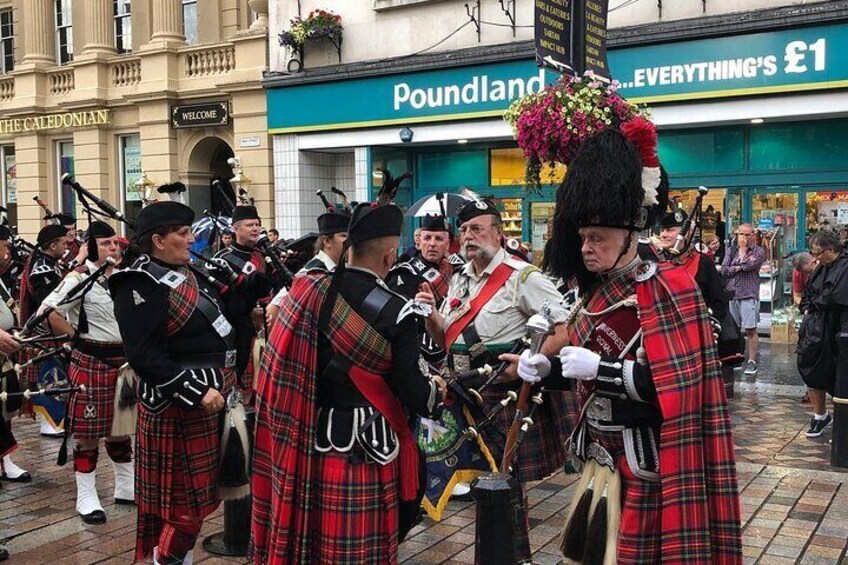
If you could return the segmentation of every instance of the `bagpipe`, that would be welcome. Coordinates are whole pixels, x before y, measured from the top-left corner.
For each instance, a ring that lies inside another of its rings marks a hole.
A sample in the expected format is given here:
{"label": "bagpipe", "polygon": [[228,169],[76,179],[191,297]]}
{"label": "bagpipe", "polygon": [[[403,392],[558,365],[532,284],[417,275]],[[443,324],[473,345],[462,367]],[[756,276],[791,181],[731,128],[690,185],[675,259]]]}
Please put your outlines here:
{"label": "bagpipe", "polygon": [[692,211],[684,222],[673,246],[669,249],[669,253],[673,256],[677,256],[681,255],[691,247],[701,229],[701,221],[703,213],[703,199],[710,190],[704,186],[699,186],[698,193]]}
{"label": "bagpipe", "polygon": [[266,233],[262,232],[256,242],[255,247],[263,256],[267,266],[275,291],[285,288],[290,288],[294,278],[294,275],[285,264],[285,256],[286,250],[272,244]]}

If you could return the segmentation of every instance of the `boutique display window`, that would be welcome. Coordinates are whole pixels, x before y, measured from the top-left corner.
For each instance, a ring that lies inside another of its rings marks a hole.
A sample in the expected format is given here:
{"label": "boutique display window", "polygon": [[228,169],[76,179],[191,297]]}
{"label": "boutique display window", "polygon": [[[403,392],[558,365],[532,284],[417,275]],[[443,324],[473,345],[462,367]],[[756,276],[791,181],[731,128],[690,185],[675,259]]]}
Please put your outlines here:
{"label": "boutique display window", "polygon": [[844,238],[848,237],[848,190],[828,190],[815,192],[807,192],[806,199],[806,223],[807,227],[806,238],[824,228],[834,229],[842,232]]}

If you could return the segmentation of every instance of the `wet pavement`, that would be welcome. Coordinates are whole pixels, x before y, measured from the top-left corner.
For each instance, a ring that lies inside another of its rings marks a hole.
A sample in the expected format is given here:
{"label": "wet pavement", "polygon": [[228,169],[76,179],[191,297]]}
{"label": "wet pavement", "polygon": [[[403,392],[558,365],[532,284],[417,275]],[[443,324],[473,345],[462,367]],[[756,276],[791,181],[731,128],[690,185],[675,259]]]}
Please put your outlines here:
{"label": "wet pavement", "polygon": [[[731,401],[743,513],[745,563],[763,565],[793,564],[816,565],[847,563],[848,534],[848,472],[829,466],[831,428],[817,439],[803,437],[810,418],[810,405],[799,402],[805,389],[794,368],[794,347],[763,342],[759,374],[752,377],[736,372],[736,398]],[[98,563],[131,564],[135,537],[135,507],[116,506],[111,498],[112,472],[105,453],[101,453],[97,484],[109,521],[103,526],[84,526],[75,513],[75,488],[72,464],[59,468],[55,464],[60,441],[39,436],[35,424],[19,420],[15,425],[20,447],[13,457],[18,464],[32,472],[35,480],[29,484],[4,483],[0,495],[0,536],[12,554],[9,564],[65,563],[86,565]],[[408,541],[401,546],[401,561],[406,564],[468,564],[474,561],[474,504],[450,501],[444,520],[437,524],[428,521],[416,528]],[[560,564],[557,543],[576,476],[558,474],[529,488],[531,535],[535,563]],[[211,557],[198,545],[194,552],[194,564],[246,563],[246,559]],[[203,536],[222,530],[223,518],[220,509],[205,523]]]}

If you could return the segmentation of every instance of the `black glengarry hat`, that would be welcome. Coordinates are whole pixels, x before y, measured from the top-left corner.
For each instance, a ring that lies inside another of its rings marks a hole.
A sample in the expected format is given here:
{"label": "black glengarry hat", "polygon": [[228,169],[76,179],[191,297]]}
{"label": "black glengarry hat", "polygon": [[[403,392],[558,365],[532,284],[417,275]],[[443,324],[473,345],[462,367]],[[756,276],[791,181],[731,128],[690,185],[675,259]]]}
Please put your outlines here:
{"label": "black glengarry hat", "polygon": [[662,228],[668,229],[669,228],[682,227],[688,218],[688,214],[683,210],[677,210],[672,212],[669,212],[662,217],[661,224]]}
{"label": "black glengarry hat", "polygon": [[66,237],[68,233],[68,228],[62,225],[56,224],[49,224],[49,225],[42,227],[37,236],[37,246],[44,249],[53,241]]}
{"label": "black glengarry hat", "polygon": [[161,201],[149,205],[140,211],[135,223],[135,231],[134,238],[137,240],[141,237],[159,228],[165,227],[184,226],[189,226],[193,223],[195,216],[194,210],[184,204],[174,201]]}
{"label": "black glengarry hat", "polygon": [[427,231],[443,231],[448,232],[449,230],[447,223],[444,217],[440,215],[434,215],[428,214],[421,219],[420,228]]}
{"label": "black glengarry hat", "polygon": [[403,221],[403,213],[400,208],[393,204],[379,205],[368,203],[361,203],[354,210],[347,230],[348,234],[346,245],[352,246],[373,239],[389,236],[401,236]]}
{"label": "black glengarry hat", "polygon": [[351,217],[349,213],[343,210],[338,211],[329,211],[322,214],[317,218],[318,229],[320,235],[334,235],[332,234],[347,232]]}
{"label": "black glengarry hat", "polygon": [[248,205],[243,206],[236,206],[233,212],[232,217],[232,222],[236,223],[235,222],[243,220],[260,220],[256,207]]}
{"label": "black glengarry hat", "polygon": [[116,232],[112,226],[105,222],[101,221],[92,221],[88,229],[88,236],[95,238],[107,238],[115,236]]}
{"label": "black glengarry hat", "polygon": [[473,199],[457,210],[457,220],[460,225],[472,219],[482,215],[495,215],[500,222],[502,216],[496,205],[488,198]]}

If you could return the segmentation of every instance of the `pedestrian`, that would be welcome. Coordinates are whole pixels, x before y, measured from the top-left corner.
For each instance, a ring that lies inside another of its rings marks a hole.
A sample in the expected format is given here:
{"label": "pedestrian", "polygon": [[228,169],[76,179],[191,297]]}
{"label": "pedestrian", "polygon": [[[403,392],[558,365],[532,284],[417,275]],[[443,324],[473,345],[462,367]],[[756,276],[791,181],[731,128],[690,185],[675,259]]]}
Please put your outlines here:
{"label": "pedestrian", "polygon": [[848,334],[848,257],[836,233],[830,230],[821,230],[811,237],[810,243],[811,255],[820,263],[810,276],[800,306],[803,317],[800,329],[797,349],[798,369],[808,389],[813,413],[806,436],[810,438],[819,437],[832,420],[826,406],[826,393],[835,394],[837,374],[844,370],[847,351],[844,335]]}
{"label": "pedestrian", "polygon": [[191,561],[191,552],[206,517],[219,506],[220,418],[228,395],[236,381],[235,367],[234,332],[218,289],[205,277],[197,276],[190,268],[190,247],[194,240],[191,229],[195,214],[188,206],[174,201],[161,201],[143,208],[136,219],[134,238],[141,254],[133,266],[112,275],[108,282],[115,306],[115,314],[128,361],[138,376],[138,425],[136,439],[138,520],[135,560],[143,560],[152,557],[156,565],[173,565]]}
{"label": "pedestrian", "polygon": [[760,309],[759,292],[760,287],[759,270],[765,260],[765,250],[754,242],[756,237],[751,225],[743,222],[737,230],[737,243],[726,255],[721,267],[721,272],[727,281],[727,289],[732,295],[730,303],[730,312],[739,327],[745,332],[748,360],[744,370],[745,375],[756,375],[758,369],[757,360],[759,340],[757,330]]}
{"label": "pedestrian", "polygon": [[709,315],[694,280],[685,269],[670,262],[642,262],[637,253],[637,233],[653,223],[667,191],[660,181],[654,126],[639,117],[621,129],[607,129],[589,138],[574,156],[557,197],[554,232],[546,250],[545,265],[553,275],[577,284],[582,299],[569,318],[569,344],[553,356],[521,354],[518,373],[524,381],[539,383],[545,388],[575,388],[581,413],[569,443],[572,456],[584,470],[567,516],[561,545],[565,556],[576,563],[742,565],[740,507],[730,421]]}
{"label": "pedestrian", "polygon": [[[454,272],[446,298],[438,311],[432,288],[419,292],[418,299],[435,306],[427,325],[428,334],[449,352],[449,365],[455,372],[499,365],[499,355],[511,351],[526,334],[526,324],[530,317],[540,312],[547,302],[556,333],[545,341],[545,351],[554,352],[564,344],[566,313],[560,304],[562,298],[552,281],[536,267],[508,253],[503,246],[503,225],[501,213],[490,199],[473,199],[457,211],[462,251],[468,262]],[[520,445],[513,470],[518,486],[518,524],[516,554],[521,563],[530,559],[528,502],[523,483],[540,480],[560,470],[565,462],[564,436],[561,432],[562,421],[567,418],[566,405],[562,393],[554,392],[537,410],[534,421]],[[516,372],[516,363],[507,367],[494,385],[486,388],[482,395],[485,411],[492,410],[509,391],[517,391],[521,384]],[[495,424],[499,432],[486,437],[487,444],[496,462],[502,460],[506,444],[505,439],[515,417],[516,405],[511,404],[498,413]]]}
{"label": "pedestrian", "polygon": [[[134,476],[131,435],[135,433],[135,378],[124,367],[126,359],[107,281],[115,269],[107,265],[107,258],[120,264],[121,252],[115,230],[104,222],[92,221],[88,230],[87,260],[84,265],[69,273],[44,301],[40,310],[54,308],[48,319],[51,325],[57,332],[74,336],[74,345],[69,366],[69,381],[74,385],[85,385],[86,391],[71,393],[66,429],[76,442],[73,458],[77,490],[76,510],[85,524],[102,524],[107,521],[96,488],[96,473],[100,438],[105,438],[105,448],[114,469],[114,499],[117,504],[134,504]],[[83,282],[91,284],[73,299],[61,304]],[[94,273],[101,273],[95,281],[88,279]]]}
{"label": "pedestrian", "polygon": [[792,288],[793,302],[794,306],[800,306],[808,279],[817,266],[815,258],[809,252],[799,252],[793,258]]}
{"label": "pedestrian", "polygon": [[427,377],[418,368],[417,315],[416,305],[389,290],[383,280],[396,259],[403,219],[402,211],[393,205],[372,206],[366,202],[355,207],[348,229],[349,265],[342,261],[333,274],[321,269],[310,270],[296,277],[288,295],[284,296],[262,360],[257,389],[257,417],[253,471],[253,560],[257,565],[308,564],[396,564],[400,540],[419,519],[424,476],[418,470],[423,464],[407,418],[430,415],[445,395],[445,383],[439,376]]}

